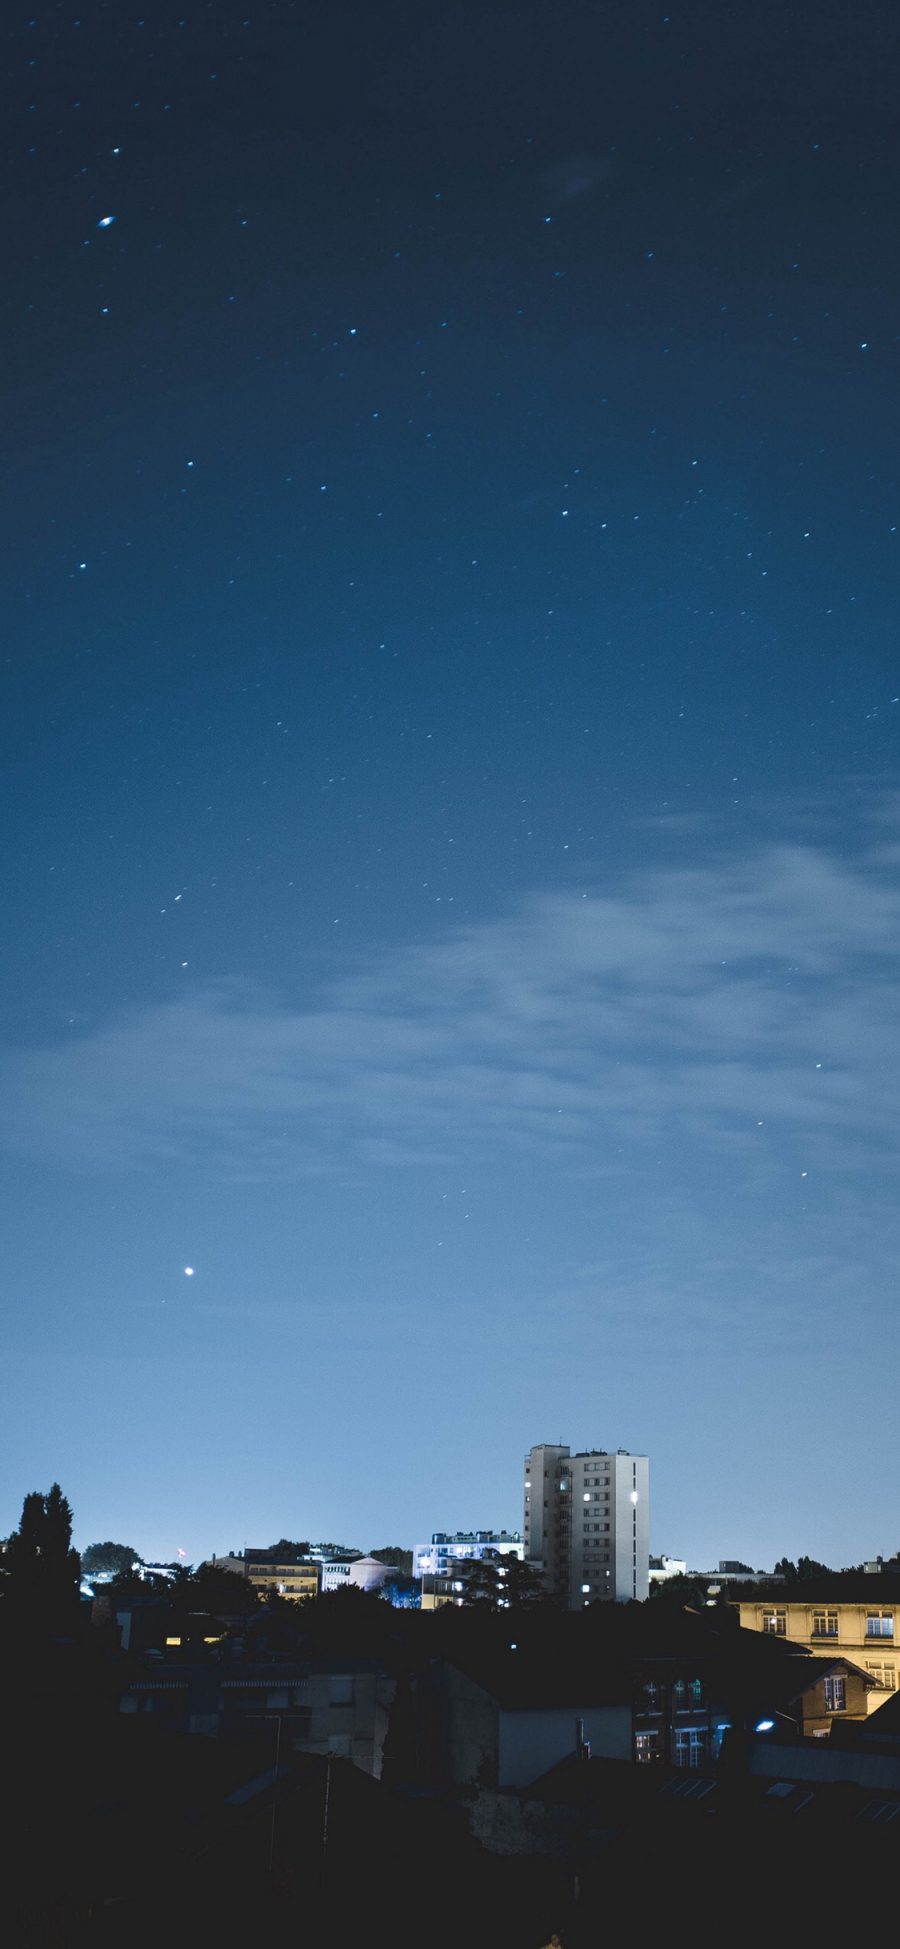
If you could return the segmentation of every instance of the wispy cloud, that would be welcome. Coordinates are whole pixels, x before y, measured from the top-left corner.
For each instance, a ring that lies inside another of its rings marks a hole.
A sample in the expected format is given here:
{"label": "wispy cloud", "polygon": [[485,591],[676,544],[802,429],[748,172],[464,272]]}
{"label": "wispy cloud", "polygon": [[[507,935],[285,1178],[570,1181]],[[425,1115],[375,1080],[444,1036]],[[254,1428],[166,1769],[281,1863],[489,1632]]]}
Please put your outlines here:
{"label": "wispy cloud", "polygon": [[81,1169],[119,1169],[178,1159],[224,1175],[260,1177],[412,1166],[475,1151],[496,1157],[564,1151],[575,1169],[602,1169],[660,1140],[717,1159],[731,1149],[750,1172],[770,1169],[769,1137],[795,1142],[813,1169],[843,1174],[898,1155],[893,1078],[900,1055],[900,991],[896,979],[900,902],[895,863],[881,851],[850,863],[827,851],[782,845],[693,867],[638,871],[607,892],[537,894],[497,919],[472,924],[428,946],[405,948],[344,975],[303,1009],[235,979],[200,986],[176,1001],[122,1014],[67,1043],[8,1055],[1,1127],[6,1145]]}

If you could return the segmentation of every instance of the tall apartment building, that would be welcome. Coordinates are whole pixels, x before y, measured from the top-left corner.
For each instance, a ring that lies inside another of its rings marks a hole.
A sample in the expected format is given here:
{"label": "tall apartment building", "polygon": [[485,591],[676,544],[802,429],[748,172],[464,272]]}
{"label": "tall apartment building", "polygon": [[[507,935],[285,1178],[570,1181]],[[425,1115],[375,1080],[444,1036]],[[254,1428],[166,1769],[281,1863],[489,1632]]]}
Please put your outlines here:
{"label": "tall apartment building", "polygon": [[548,1588],[572,1610],[603,1600],[647,1599],[649,1589],[649,1458],[599,1449],[573,1455],[566,1444],[543,1444],[533,1447],[525,1457],[524,1504],[525,1559],[543,1572]]}

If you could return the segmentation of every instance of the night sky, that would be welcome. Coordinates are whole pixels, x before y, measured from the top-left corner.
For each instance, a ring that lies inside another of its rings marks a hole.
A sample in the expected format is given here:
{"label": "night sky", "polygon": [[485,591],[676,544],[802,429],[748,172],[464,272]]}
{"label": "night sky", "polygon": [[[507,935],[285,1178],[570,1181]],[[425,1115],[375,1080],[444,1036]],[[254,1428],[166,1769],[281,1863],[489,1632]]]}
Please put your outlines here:
{"label": "night sky", "polygon": [[17,1523],[23,1493],[59,1478],[76,1511],[76,1542],[112,1537],[169,1560],[292,1535],[373,1547],[459,1527],[521,1526],[521,1456],[539,1440],[650,1453],[652,1546],[706,1568],[725,1555],[769,1567],[783,1551],[841,1564],[896,1549],[900,766],[897,7],[555,0],[292,4],[292,0],[75,1],[4,10],[2,1057],[3,1534]]}

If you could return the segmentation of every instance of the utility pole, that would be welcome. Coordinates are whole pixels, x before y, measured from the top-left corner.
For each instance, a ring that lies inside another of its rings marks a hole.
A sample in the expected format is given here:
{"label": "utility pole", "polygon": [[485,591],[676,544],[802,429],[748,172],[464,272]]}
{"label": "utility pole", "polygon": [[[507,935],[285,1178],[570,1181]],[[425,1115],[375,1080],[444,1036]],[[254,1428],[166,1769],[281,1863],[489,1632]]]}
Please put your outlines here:
{"label": "utility pole", "polygon": [[278,1776],[279,1771],[282,1719],[280,1715],[276,1719],[276,1734],[274,1767],[275,1773],[271,1814],[270,1834],[268,1858],[268,1871],[271,1878],[273,1870],[276,1832],[277,1816]]}
{"label": "utility pole", "polygon": [[325,1894],[326,1882],[328,1831],[330,1791],[331,1758],[329,1754],[326,1759],[325,1781],[323,1813],[322,1848],[322,1893]]}

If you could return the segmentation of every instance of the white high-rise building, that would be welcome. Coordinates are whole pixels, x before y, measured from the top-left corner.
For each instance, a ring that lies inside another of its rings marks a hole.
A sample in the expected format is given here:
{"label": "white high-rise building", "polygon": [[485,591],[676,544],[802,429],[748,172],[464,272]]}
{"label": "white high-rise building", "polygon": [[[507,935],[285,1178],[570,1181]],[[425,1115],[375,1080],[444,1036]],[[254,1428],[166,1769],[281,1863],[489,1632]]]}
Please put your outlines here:
{"label": "white high-rise building", "polygon": [[531,1449],[525,1459],[524,1504],[525,1559],[543,1572],[548,1589],[570,1609],[578,1609],[600,1600],[646,1600],[649,1590],[649,1458],[601,1449],[572,1455],[567,1444],[540,1444]]}

